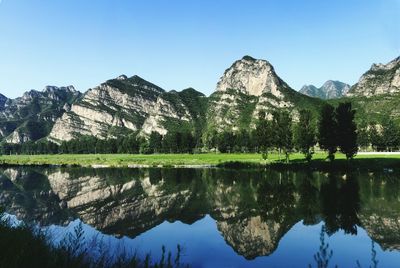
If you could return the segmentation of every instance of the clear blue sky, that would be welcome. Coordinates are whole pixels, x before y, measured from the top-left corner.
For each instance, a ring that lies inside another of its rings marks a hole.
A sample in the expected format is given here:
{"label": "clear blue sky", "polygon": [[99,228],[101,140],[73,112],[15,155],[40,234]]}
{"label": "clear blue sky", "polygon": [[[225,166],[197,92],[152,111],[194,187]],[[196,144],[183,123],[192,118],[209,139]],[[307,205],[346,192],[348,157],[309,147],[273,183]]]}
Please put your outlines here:
{"label": "clear blue sky", "polygon": [[400,55],[400,0],[278,0],[272,1],[240,0],[142,0],[138,1],[118,0],[0,0],[0,92],[10,97],[17,97],[30,88],[41,89],[46,85],[73,85],[82,92],[120,74],[131,76],[136,74],[168,90],[174,89],[179,90],[191,86],[207,94],[212,93],[220,76],[235,60],[247,55],[268,60],[274,65],[277,72],[293,88],[298,89],[304,84],[314,84],[319,86],[328,79],[334,79],[353,84],[375,62],[387,62]]}

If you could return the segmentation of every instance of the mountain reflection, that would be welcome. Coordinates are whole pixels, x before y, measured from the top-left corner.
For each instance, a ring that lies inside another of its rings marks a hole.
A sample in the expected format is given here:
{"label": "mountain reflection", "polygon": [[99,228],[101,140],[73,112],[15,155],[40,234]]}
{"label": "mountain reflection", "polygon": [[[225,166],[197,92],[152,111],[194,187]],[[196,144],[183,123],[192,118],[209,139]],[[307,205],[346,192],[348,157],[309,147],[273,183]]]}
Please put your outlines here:
{"label": "mountain reflection", "polygon": [[299,221],[309,226],[324,221],[324,230],[329,236],[341,229],[347,234],[357,234],[357,226],[363,227],[374,241],[385,249],[400,249],[400,221],[399,182],[396,174],[340,173],[253,171],[217,169],[119,169],[105,168],[99,169],[85,168],[2,168],[0,172],[0,205],[23,220],[37,222],[43,225],[56,224],[65,224],[78,217],[86,223],[107,234],[135,237],[165,221],[172,222],[178,220],[190,225],[208,214],[216,221],[218,230],[229,245],[239,254],[248,259],[270,254],[276,249],[281,238]]}

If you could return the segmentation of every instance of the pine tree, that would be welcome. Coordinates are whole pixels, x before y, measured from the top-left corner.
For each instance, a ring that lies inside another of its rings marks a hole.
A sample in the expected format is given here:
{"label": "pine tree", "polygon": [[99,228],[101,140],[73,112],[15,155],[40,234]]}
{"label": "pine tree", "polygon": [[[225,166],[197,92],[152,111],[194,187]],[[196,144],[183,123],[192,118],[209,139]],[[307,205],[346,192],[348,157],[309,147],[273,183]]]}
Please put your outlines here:
{"label": "pine tree", "polygon": [[157,132],[153,131],[154,132],[151,132],[149,139],[149,152],[152,153],[158,153],[161,151],[162,147],[162,135]]}
{"label": "pine tree", "polygon": [[272,127],[274,140],[274,144],[279,150],[284,152],[286,161],[288,164],[289,160],[289,155],[293,148],[292,129],[292,119],[288,111],[278,111],[273,113],[273,118]]}
{"label": "pine tree", "polygon": [[304,154],[307,161],[310,162],[312,158],[314,151],[314,147],[316,143],[315,128],[313,121],[312,114],[310,110],[301,110],[300,112],[299,121],[296,125],[295,130],[294,137],[295,144],[297,149]]}
{"label": "pine tree", "polygon": [[258,116],[258,120],[255,131],[256,145],[258,147],[258,151],[262,153],[264,159],[265,161],[268,157],[268,153],[273,144],[273,133],[272,129],[271,122],[267,120],[266,115],[264,111],[261,111]]}
{"label": "pine tree", "polygon": [[337,149],[337,124],[335,118],[335,111],[334,107],[328,104],[326,104],[322,107],[318,129],[318,141],[320,148],[328,152],[328,159],[332,161],[334,160]]}
{"label": "pine tree", "polygon": [[341,152],[346,155],[347,159],[353,158],[355,154],[357,154],[358,150],[357,137],[357,128],[354,120],[355,116],[355,112],[352,108],[351,102],[346,102],[344,103],[340,103],[336,109],[337,130],[338,144]]}
{"label": "pine tree", "polygon": [[400,132],[399,128],[394,121],[390,118],[385,118],[382,123],[382,133],[381,138],[382,136],[382,142],[384,146],[386,151],[391,151],[398,148],[400,144]]}

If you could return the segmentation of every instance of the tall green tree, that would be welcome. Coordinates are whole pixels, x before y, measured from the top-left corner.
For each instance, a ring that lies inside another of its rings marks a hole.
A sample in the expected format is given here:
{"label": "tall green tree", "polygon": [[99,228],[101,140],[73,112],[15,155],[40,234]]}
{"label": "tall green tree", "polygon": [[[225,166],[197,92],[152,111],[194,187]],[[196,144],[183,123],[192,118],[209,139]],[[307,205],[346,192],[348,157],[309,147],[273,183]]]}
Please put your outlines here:
{"label": "tall green tree", "polygon": [[356,124],[354,120],[356,111],[352,109],[352,105],[351,102],[343,102],[345,103],[340,103],[336,109],[337,130],[338,144],[341,152],[346,155],[347,159],[353,158],[355,154],[357,154],[358,150],[357,137],[357,129]]}
{"label": "tall green tree", "polygon": [[378,125],[375,123],[371,123],[368,128],[368,137],[372,146],[373,150],[378,151],[384,150],[384,145],[383,138],[381,134],[381,132],[382,132],[380,128],[378,130]]}
{"label": "tall green tree", "polygon": [[392,151],[397,149],[400,145],[400,130],[398,125],[394,122],[392,118],[386,117],[382,122],[382,131],[381,136],[382,140],[382,144],[385,148],[386,151]]}
{"label": "tall green tree", "polygon": [[325,103],[321,110],[320,119],[318,127],[318,141],[320,148],[328,152],[328,159],[333,162],[337,148],[337,124],[335,118],[335,110],[333,106]]}
{"label": "tall green tree", "polygon": [[358,125],[357,130],[358,128],[357,142],[362,149],[367,149],[370,144],[369,132],[368,128],[369,128],[367,123],[363,121]]}
{"label": "tall green tree", "polygon": [[293,144],[292,123],[292,119],[288,111],[277,111],[273,113],[272,129],[273,129],[274,144],[278,149],[280,153],[282,150],[285,155],[285,159],[288,164],[289,160],[289,155],[293,148]]}
{"label": "tall green tree", "polygon": [[235,138],[233,133],[225,130],[219,134],[218,135],[218,150],[222,153],[230,153],[232,150],[234,146]]}
{"label": "tall green tree", "polygon": [[299,121],[296,125],[294,133],[294,140],[295,146],[299,151],[303,153],[307,161],[310,162],[314,153],[314,147],[316,143],[316,129],[313,120],[312,114],[310,110],[300,110]]}
{"label": "tall green tree", "polygon": [[149,138],[149,149],[151,153],[157,153],[161,152],[162,148],[162,135],[157,132],[153,131],[152,131]]}
{"label": "tall green tree", "polygon": [[234,150],[238,152],[247,152],[250,150],[251,144],[251,140],[249,132],[245,129],[241,129],[235,136],[235,143]]}
{"label": "tall green tree", "polygon": [[258,116],[258,123],[257,121],[255,132],[256,144],[258,147],[258,151],[262,153],[264,159],[266,160],[268,157],[268,153],[271,148],[273,145],[273,134],[271,122],[266,118],[266,114],[264,111],[260,111],[259,115]]}

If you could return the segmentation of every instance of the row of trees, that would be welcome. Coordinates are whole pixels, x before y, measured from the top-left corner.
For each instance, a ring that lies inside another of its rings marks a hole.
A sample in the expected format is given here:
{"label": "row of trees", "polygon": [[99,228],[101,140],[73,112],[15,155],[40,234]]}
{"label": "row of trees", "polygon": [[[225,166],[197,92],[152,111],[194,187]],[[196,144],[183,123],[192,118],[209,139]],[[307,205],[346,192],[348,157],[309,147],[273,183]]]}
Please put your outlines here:
{"label": "row of trees", "polygon": [[163,136],[156,132],[152,132],[149,139],[135,135],[130,135],[116,139],[101,139],[91,136],[83,136],[77,139],[63,142],[59,145],[50,141],[27,142],[22,144],[3,144],[1,147],[1,154],[55,154],[60,153],[73,154],[120,153],[141,154],[162,153],[192,153],[196,145],[193,135],[188,131],[178,132],[168,132],[168,135]]}
{"label": "row of trees", "polygon": [[355,112],[352,108],[351,103],[340,103],[336,109],[332,106],[327,104],[322,108],[318,124],[316,124],[311,111],[307,110],[301,110],[299,114],[299,118],[297,123],[293,124],[290,114],[286,111],[274,112],[271,121],[266,118],[264,113],[260,113],[259,120],[256,129],[256,135],[261,152],[263,152],[263,157],[267,158],[269,151],[274,149],[284,153],[287,162],[290,154],[294,149],[304,154],[307,161],[311,160],[314,153],[314,148],[318,142],[320,148],[327,151],[329,160],[333,160],[334,156],[338,149],[345,154],[348,159],[353,157],[358,152],[357,137],[357,128],[354,120]]}
{"label": "row of trees", "polygon": [[360,124],[358,132],[358,143],[361,148],[366,149],[371,146],[374,151],[395,151],[399,150],[400,146],[400,127],[389,117],[384,117],[380,123],[374,122],[366,123],[364,122]]}
{"label": "row of trees", "polygon": [[260,112],[255,127],[247,130],[215,132],[202,143],[202,139],[196,139],[191,131],[170,131],[165,136],[153,131],[147,139],[137,135],[129,135],[116,139],[100,139],[90,136],[86,136],[62,143],[58,145],[49,141],[29,142],[22,144],[3,144],[1,148],[3,154],[15,154],[98,153],[141,153],[145,154],[158,153],[192,153],[196,151],[218,151],[223,153],[240,152],[255,152],[262,153],[264,159],[268,158],[268,153],[275,151],[283,154],[288,162],[290,153],[297,151],[303,153],[307,161],[311,160],[314,153],[314,148],[318,144],[320,148],[327,151],[329,160],[333,160],[337,151],[344,153],[347,158],[351,158],[357,153],[359,146],[365,148],[371,145],[376,150],[392,150],[400,147],[400,130],[393,120],[387,119],[380,124],[373,123],[361,125],[358,131],[354,120],[355,112],[352,108],[351,103],[341,103],[335,108],[328,104],[322,107],[318,120],[310,110],[301,110],[294,120],[289,112],[284,110],[278,110],[267,116],[266,112]]}

